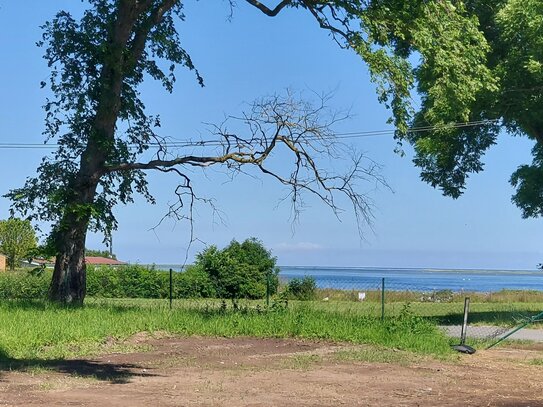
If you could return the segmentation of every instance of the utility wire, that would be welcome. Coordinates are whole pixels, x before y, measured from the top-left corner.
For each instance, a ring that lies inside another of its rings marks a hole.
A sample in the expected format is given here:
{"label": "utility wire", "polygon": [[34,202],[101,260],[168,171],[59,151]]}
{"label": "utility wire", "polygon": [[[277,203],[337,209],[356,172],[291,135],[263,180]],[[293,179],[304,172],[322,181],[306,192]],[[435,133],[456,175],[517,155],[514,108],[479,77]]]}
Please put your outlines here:
{"label": "utility wire", "polygon": [[[491,124],[497,123],[499,119],[485,120],[460,123],[455,123],[444,126],[428,126],[412,127],[407,130],[407,133],[422,133],[447,129],[455,129],[484,126]],[[147,144],[150,148],[171,147],[181,148],[194,147],[205,147],[222,146],[225,140],[202,140],[200,141],[188,140],[186,141],[167,141],[163,143],[156,142]],[[390,136],[396,134],[394,129],[387,130],[359,131],[336,133],[331,134],[330,137],[337,139],[351,139],[382,136]],[[58,148],[60,144],[24,143],[17,143],[9,142],[7,143],[0,143],[0,149],[41,149],[50,150]],[[137,144],[129,144],[130,147],[137,147]],[[317,138],[309,136],[306,138]]]}

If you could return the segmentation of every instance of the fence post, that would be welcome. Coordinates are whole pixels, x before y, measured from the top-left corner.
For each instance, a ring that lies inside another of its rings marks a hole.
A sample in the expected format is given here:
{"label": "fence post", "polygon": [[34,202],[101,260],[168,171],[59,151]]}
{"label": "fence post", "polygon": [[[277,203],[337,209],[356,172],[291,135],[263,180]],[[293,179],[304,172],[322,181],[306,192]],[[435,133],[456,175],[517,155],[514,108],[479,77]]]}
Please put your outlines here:
{"label": "fence post", "polygon": [[381,321],[384,321],[385,311],[385,279],[383,276],[381,286]]}
{"label": "fence post", "polygon": [[169,302],[170,310],[172,309],[173,291],[173,271],[171,267],[169,270]]}
{"label": "fence post", "polygon": [[266,304],[268,308],[270,304],[270,272],[267,273],[266,284]]}

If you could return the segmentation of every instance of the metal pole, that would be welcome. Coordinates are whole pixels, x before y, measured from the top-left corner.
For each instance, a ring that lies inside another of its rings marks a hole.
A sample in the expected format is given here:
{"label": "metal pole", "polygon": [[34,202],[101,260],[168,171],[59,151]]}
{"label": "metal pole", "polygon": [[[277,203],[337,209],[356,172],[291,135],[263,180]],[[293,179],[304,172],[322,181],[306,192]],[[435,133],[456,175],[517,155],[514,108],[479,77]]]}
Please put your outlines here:
{"label": "metal pole", "polygon": [[382,280],[381,289],[381,321],[384,321],[385,311],[385,279],[383,276]]}
{"label": "metal pole", "polygon": [[266,286],[266,302],[268,308],[270,304],[270,272],[267,273]]}
{"label": "metal pole", "polygon": [[170,310],[172,309],[173,291],[173,271],[171,267],[169,270],[169,302]]}
{"label": "metal pole", "polygon": [[467,325],[469,310],[469,305],[470,301],[469,297],[465,297],[464,308],[464,315],[463,322],[461,330],[461,339],[460,344],[464,346],[466,338],[467,332]]}

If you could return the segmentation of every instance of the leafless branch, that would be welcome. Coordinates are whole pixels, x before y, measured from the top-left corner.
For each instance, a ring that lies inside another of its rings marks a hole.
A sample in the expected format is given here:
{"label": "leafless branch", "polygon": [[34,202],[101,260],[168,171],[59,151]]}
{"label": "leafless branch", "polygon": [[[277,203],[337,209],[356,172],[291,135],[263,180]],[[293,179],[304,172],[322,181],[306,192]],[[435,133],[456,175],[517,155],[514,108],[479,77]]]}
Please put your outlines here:
{"label": "leafless branch", "polygon": [[[305,195],[315,196],[339,216],[343,211],[339,197],[345,198],[352,205],[361,233],[363,225],[371,225],[372,213],[372,202],[367,193],[360,191],[386,184],[380,173],[380,167],[362,154],[353,152],[352,148],[338,141],[330,127],[347,118],[347,114],[330,110],[327,106],[329,95],[321,96],[316,104],[307,102],[291,92],[284,96],[276,95],[256,101],[245,113],[237,117],[230,117],[220,125],[212,125],[211,130],[216,138],[215,143],[194,146],[203,149],[202,154],[179,155],[171,159],[164,159],[166,146],[160,150],[160,157],[146,162],[129,162],[108,166],[106,172],[154,169],[177,174],[181,181],[175,192],[177,199],[163,219],[170,216],[177,220],[188,219],[192,225],[194,204],[197,200],[214,206],[212,201],[197,197],[186,171],[191,167],[209,167],[221,163],[231,174],[249,173],[248,169],[252,168],[275,179],[288,188],[287,197],[291,201],[293,218],[297,219],[302,209]],[[235,131],[228,129],[227,125],[232,127]]]}

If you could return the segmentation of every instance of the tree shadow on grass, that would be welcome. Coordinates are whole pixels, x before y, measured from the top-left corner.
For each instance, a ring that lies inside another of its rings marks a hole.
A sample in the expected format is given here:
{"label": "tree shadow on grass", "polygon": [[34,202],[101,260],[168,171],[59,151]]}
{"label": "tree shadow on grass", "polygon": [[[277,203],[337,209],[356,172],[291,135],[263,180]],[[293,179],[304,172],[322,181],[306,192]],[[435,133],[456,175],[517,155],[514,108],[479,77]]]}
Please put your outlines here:
{"label": "tree shadow on grass", "polygon": [[126,303],[106,303],[87,301],[83,306],[77,305],[64,305],[51,302],[45,299],[29,299],[23,298],[21,299],[2,299],[0,304],[2,308],[9,310],[35,310],[39,311],[54,310],[63,310],[68,309],[79,310],[107,310],[114,313],[120,314],[135,310],[138,311],[142,309],[141,305]]}
{"label": "tree shadow on grass", "polygon": [[[497,326],[515,326],[524,322],[531,317],[538,314],[538,312],[531,310],[512,310],[510,311],[478,311],[470,312],[468,316],[468,324],[496,325]],[[435,321],[440,325],[461,325],[463,322],[463,313],[455,313],[446,315],[429,317],[434,321]],[[542,328],[541,324],[536,324],[533,328]]]}
{"label": "tree shadow on grass", "polygon": [[147,371],[143,366],[127,363],[114,363],[80,359],[68,359],[64,360],[60,359],[51,360],[43,359],[15,359],[10,357],[4,350],[0,349],[0,382],[4,380],[1,373],[9,371],[28,372],[36,374],[46,371],[55,372],[76,377],[81,377],[95,379],[101,381],[107,381],[113,384],[122,384],[129,383],[132,377],[152,377],[157,375]]}

